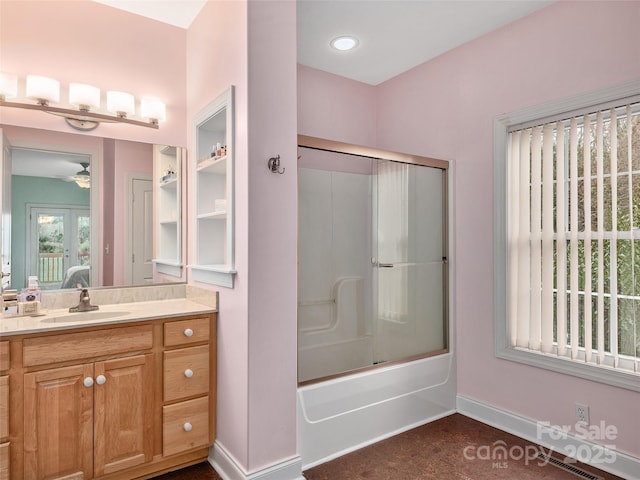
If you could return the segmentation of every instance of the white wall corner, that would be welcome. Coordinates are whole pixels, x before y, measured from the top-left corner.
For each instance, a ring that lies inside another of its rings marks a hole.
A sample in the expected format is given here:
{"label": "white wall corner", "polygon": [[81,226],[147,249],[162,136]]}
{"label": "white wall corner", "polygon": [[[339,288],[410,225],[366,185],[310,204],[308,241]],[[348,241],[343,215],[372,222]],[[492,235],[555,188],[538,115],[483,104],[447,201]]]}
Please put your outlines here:
{"label": "white wall corner", "polygon": [[546,450],[548,449],[566,456],[571,456],[572,452],[578,452],[581,462],[628,480],[640,480],[640,459],[619,451],[614,446],[608,454],[601,455],[603,447],[584,438],[565,433],[546,424],[542,421],[535,421],[492,406],[462,395],[456,395],[457,411],[461,414],[541,446]]}
{"label": "white wall corner", "polygon": [[304,480],[302,473],[302,461],[300,456],[296,456],[292,458],[248,474],[244,470],[238,463],[234,457],[216,440],[213,449],[210,450],[209,462],[220,476],[225,480]]}

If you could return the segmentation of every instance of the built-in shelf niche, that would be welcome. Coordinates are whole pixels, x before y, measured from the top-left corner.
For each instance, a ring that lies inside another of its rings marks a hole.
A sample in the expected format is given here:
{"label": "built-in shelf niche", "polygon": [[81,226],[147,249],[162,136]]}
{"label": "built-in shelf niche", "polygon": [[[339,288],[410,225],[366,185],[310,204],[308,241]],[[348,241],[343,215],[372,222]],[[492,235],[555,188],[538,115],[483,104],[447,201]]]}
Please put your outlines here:
{"label": "built-in shelf niche", "polygon": [[234,224],[233,205],[234,201],[233,112],[234,89],[231,87],[208,105],[193,120],[194,154],[191,159],[193,204],[195,208],[193,219],[193,263],[188,265],[193,280],[232,288],[234,284],[235,271],[234,256]]}
{"label": "built-in shelf niche", "polygon": [[181,278],[183,265],[182,258],[182,175],[185,153],[185,149],[169,146],[155,145],[154,150],[154,192],[156,200],[156,248],[154,261],[156,272]]}

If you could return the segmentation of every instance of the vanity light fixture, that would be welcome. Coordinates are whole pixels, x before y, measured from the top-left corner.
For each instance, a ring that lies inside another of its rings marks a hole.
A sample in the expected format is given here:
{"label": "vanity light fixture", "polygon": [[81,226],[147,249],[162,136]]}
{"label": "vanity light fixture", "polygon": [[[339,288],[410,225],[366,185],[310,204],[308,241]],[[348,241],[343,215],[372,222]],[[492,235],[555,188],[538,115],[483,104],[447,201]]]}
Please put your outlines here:
{"label": "vanity light fixture", "polygon": [[131,117],[135,115],[135,97],[129,93],[114,91],[108,91],[106,97],[107,101],[106,110],[112,114],[98,112],[101,106],[100,89],[90,85],[79,83],[69,83],[69,104],[75,108],[66,108],[50,105],[60,103],[60,84],[57,80],[47,77],[35,75],[27,75],[25,90],[27,99],[35,100],[35,104],[23,102],[6,101],[18,97],[18,77],[13,74],[0,72],[0,107],[22,108],[41,111],[63,117],[70,126],[78,130],[87,131],[95,129],[101,122],[113,123],[118,122],[158,129],[160,121],[166,120],[166,105],[157,99],[145,97],[141,99],[139,120]]}
{"label": "vanity light fixture", "polygon": [[329,44],[335,49],[341,51],[346,51],[351,50],[358,46],[359,42],[357,38],[352,36],[340,36],[333,39]]}

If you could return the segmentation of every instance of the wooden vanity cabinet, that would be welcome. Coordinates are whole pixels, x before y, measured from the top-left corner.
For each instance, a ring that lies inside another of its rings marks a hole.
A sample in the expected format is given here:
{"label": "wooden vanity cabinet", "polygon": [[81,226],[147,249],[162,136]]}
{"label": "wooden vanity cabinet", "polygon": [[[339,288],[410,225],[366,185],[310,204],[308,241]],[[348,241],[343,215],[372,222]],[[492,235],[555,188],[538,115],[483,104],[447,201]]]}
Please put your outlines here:
{"label": "wooden vanity cabinet", "polygon": [[[206,417],[190,416],[200,434],[181,438],[181,431],[173,424],[174,434],[168,432],[162,419],[166,403],[163,398],[166,349],[163,335],[167,326],[186,321],[198,326],[200,335],[204,326],[213,334],[199,338],[196,348],[208,350],[206,357],[201,355],[192,367],[197,372],[215,370],[215,339],[215,315],[198,315],[185,319],[164,319],[107,327],[98,327],[11,337],[12,351],[20,353],[20,361],[9,371],[22,395],[12,397],[11,407],[21,421],[12,422],[17,428],[10,434],[12,479],[32,480],[121,479],[148,478],[157,474],[206,459],[214,437],[214,425],[209,412],[214,415],[215,403],[208,400],[214,396],[215,382],[207,381],[207,390],[198,395],[206,401]],[[176,438],[177,447],[170,451],[164,451],[165,438]]]}
{"label": "wooden vanity cabinet", "polygon": [[9,403],[10,389],[8,372],[10,368],[10,345],[8,341],[0,341],[0,480],[10,480],[10,460],[9,423]]}
{"label": "wooden vanity cabinet", "polygon": [[51,369],[25,374],[24,392],[25,425],[30,424],[32,428],[25,429],[24,442],[25,478],[86,478],[97,477],[145,463],[152,459],[152,403],[153,397],[152,354],[147,354],[101,362]]}

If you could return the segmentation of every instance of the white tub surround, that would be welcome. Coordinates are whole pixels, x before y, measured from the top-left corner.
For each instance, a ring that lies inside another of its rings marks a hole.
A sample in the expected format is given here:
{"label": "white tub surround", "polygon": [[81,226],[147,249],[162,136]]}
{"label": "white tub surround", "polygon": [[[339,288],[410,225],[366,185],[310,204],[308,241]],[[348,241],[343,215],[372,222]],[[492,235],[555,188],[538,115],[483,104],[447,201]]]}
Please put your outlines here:
{"label": "white tub surround", "polygon": [[450,353],[406,363],[402,363],[307,386],[298,389],[298,446],[304,470],[383,439],[456,412],[456,375],[454,354]]}

